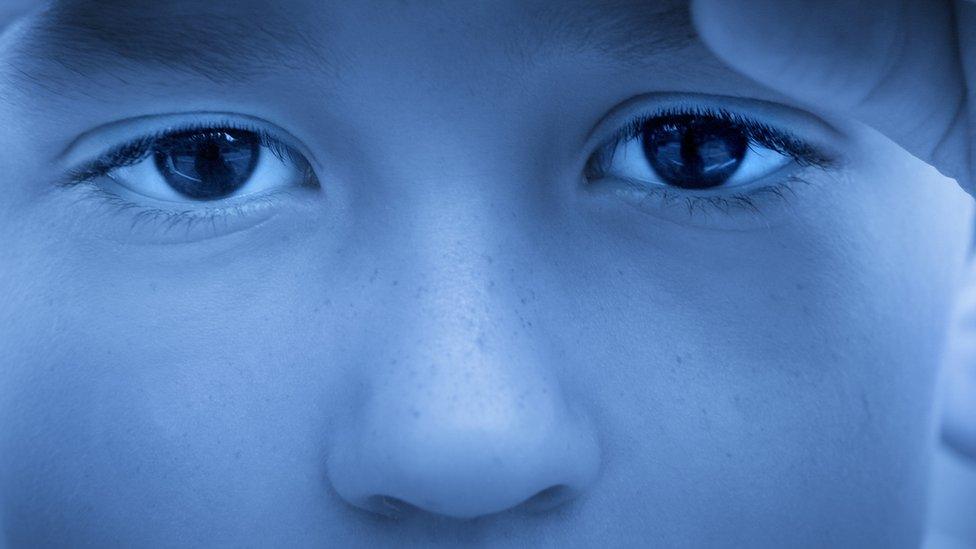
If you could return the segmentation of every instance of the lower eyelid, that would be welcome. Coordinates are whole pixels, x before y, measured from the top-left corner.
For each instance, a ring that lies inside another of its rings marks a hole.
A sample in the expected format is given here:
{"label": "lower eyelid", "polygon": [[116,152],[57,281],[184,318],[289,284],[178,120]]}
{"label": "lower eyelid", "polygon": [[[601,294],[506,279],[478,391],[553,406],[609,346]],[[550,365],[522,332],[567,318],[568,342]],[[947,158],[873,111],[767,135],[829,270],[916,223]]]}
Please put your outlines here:
{"label": "lower eyelid", "polygon": [[282,189],[257,196],[245,201],[204,208],[177,210],[160,208],[130,201],[93,183],[76,185],[72,190],[77,192],[72,203],[79,211],[79,215],[90,216],[103,223],[95,223],[109,230],[111,239],[131,243],[140,241],[153,244],[186,243],[226,236],[259,226],[285,210],[285,204],[297,204],[307,200],[308,196],[294,196],[294,189]]}
{"label": "lower eyelid", "polygon": [[[621,202],[637,211],[638,215],[653,225],[654,219],[684,226],[705,230],[734,231],[764,230],[796,219],[797,209],[812,197],[808,192],[815,191],[832,179],[819,167],[803,167],[774,180],[737,192],[703,194],[664,187],[649,189],[638,182],[609,178],[594,182],[581,182],[584,195],[607,195],[609,199]],[[638,219],[634,231],[640,231],[645,222]]]}

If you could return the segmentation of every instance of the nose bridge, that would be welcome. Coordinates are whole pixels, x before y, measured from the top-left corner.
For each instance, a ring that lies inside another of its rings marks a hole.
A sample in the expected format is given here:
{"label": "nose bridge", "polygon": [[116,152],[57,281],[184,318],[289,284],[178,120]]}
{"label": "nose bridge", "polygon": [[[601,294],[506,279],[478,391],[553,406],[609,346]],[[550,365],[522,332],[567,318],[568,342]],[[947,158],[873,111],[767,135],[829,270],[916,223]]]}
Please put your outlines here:
{"label": "nose bridge", "polygon": [[553,363],[556,354],[530,321],[531,261],[517,248],[526,244],[510,232],[494,230],[486,206],[472,215],[472,203],[455,206],[426,216],[408,230],[410,253],[397,273],[402,281],[375,302],[378,314],[371,316],[389,329],[379,349],[370,349],[371,362],[358,373],[366,390],[357,411],[338,434],[330,454],[329,473],[336,491],[354,505],[375,510],[375,498],[396,498],[428,511],[456,517],[469,517],[505,510],[554,487],[576,494],[595,477],[598,455],[595,438],[584,415],[568,401]]}
{"label": "nose bridge", "polygon": [[539,332],[533,329],[531,318],[537,315],[533,299],[537,294],[538,272],[529,231],[519,228],[517,205],[506,206],[505,198],[496,193],[480,191],[492,182],[473,178],[434,198],[411,207],[417,214],[399,231],[403,238],[399,247],[406,252],[396,264],[397,276],[403,279],[382,298],[384,310],[400,317],[402,324],[398,337],[387,339],[389,359],[371,384],[377,392],[395,382],[395,391],[406,399],[405,387],[416,387],[418,406],[446,406],[444,396],[450,394],[469,408],[496,408],[501,401],[559,384],[547,355],[553,351]]}
{"label": "nose bridge", "polygon": [[[493,184],[489,177],[467,177],[467,181],[443,183],[439,192],[429,193],[409,205],[410,215],[401,217],[390,230],[389,251],[393,262],[385,262],[398,281],[377,298],[376,307],[402,321],[398,345],[389,348],[392,353],[425,356],[401,357],[408,362],[454,363],[451,376],[462,370],[478,376],[492,370],[501,375],[497,367],[501,362],[522,363],[521,368],[544,361],[514,355],[544,352],[545,344],[527,332],[533,311],[539,272],[530,231],[521,227],[519,220],[528,214],[520,210],[519,201],[507,198],[506,193],[483,190]],[[492,356],[499,353],[512,355],[505,362]],[[486,362],[495,361],[494,367],[484,367]]]}

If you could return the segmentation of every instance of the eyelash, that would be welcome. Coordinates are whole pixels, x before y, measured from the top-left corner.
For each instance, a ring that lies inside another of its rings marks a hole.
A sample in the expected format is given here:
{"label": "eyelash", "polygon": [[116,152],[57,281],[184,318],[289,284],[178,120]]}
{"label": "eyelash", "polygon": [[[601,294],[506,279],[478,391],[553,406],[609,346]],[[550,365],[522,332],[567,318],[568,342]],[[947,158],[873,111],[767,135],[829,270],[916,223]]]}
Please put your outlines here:
{"label": "eyelash", "polygon": [[[789,133],[722,108],[700,107],[673,108],[637,116],[616,132],[587,162],[584,175],[588,181],[593,182],[606,178],[612,163],[614,153],[620,144],[642,137],[645,125],[654,119],[689,116],[714,119],[726,122],[740,130],[748,138],[750,147],[757,144],[789,157],[797,166],[827,169],[833,166],[834,160],[807,143]],[[640,193],[648,199],[658,199],[661,205],[667,207],[683,201],[689,216],[694,216],[696,212],[706,214],[711,211],[729,214],[733,210],[743,210],[758,215],[762,213],[760,204],[763,197],[787,200],[794,192],[795,185],[809,183],[798,175],[790,175],[783,181],[735,192],[699,194],[691,191],[663,186],[652,186],[642,182],[625,178],[620,178],[629,189]]]}
{"label": "eyelash", "polygon": [[68,172],[60,187],[85,187],[89,196],[121,213],[133,214],[131,229],[143,223],[149,223],[166,231],[183,228],[189,231],[200,224],[215,226],[218,220],[249,215],[260,209],[273,208],[287,191],[281,190],[265,193],[248,201],[193,209],[170,210],[137,204],[94,183],[100,178],[109,176],[114,170],[139,164],[152,156],[155,145],[162,139],[173,134],[227,130],[247,131],[256,135],[260,146],[271,152],[278,160],[302,167],[305,171],[302,176],[303,186],[318,186],[317,179],[306,157],[264,129],[235,121],[215,121],[206,123],[190,123],[169,128],[143,136],[131,142],[112,149],[98,158]]}
{"label": "eyelash", "polygon": [[[258,209],[274,207],[285,190],[268,193],[247,202],[180,211],[149,207],[132,202],[94,183],[99,178],[108,176],[117,169],[138,164],[151,156],[156,142],[170,135],[186,132],[201,132],[231,129],[250,132],[258,136],[259,143],[281,161],[304,167],[303,184],[318,184],[308,160],[300,153],[264,129],[233,121],[215,121],[202,124],[187,124],[152,133],[115,148],[86,164],[69,171],[61,185],[65,187],[87,186],[91,196],[121,212],[133,214],[132,228],[146,221],[169,231],[183,226],[187,231],[201,224],[215,225],[221,218],[246,216]],[[635,117],[617,131],[586,163],[585,178],[592,182],[606,177],[613,159],[613,154],[619,144],[641,137],[646,124],[652,120],[667,117],[692,116],[726,121],[748,136],[750,146],[757,144],[789,157],[799,166],[829,168],[833,161],[805,142],[784,131],[721,108],[694,107],[669,109]],[[735,209],[761,215],[760,198],[767,197],[785,200],[794,193],[794,185],[807,182],[795,174],[782,181],[734,193],[704,194],[662,186],[653,186],[624,178],[622,182],[648,199],[659,199],[661,206],[668,207],[683,202],[689,216],[714,210],[726,214]]]}
{"label": "eyelash", "polygon": [[92,184],[87,187],[87,198],[94,198],[101,204],[112,208],[116,212],[132,215],[130,229],[134,229],[141,225],[147,225],[160,230],[162,235],[182,228],[188,233],[200,226],[210,226],[217,235],[217,222],[254,215],[258,211],[276,207],[281,197],[288,192],[283,190],[264,194],[245,203],[241,203],[215,208],[208,208],[197,210],[168,210],[140,205],[119,196],[96,185]]}
{"label": "eyelash", "polygon": [[264,129],[237,122],[223,121],[203,124],[188,124],[170,128],[141,137],[134,141],[115,148],[104,154],[97,159],[68,172],[67,185],[89,183],[97,178],[106,176],[116,169],[137,164],[147,159],[153,152],[153,147],[162,139],[173,134],[227,130],[234,130],[250,132],[258,136],[260,145],[272,152],[274,156],[283,162],[290,162],[296,165],[308,164],[305,157]]}

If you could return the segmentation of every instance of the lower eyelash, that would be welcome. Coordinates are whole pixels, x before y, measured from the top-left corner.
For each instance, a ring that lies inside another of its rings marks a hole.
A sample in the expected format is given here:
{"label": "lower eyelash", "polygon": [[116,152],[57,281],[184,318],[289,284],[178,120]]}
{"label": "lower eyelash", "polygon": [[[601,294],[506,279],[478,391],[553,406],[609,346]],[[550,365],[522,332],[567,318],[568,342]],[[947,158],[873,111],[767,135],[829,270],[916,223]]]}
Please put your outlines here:
{"label": "lower eyelash", "polygon": [[78,183],[84,194],[77,201],[91,201],[111,209],[114,214],[131,216],[129,229],[133,231],[141,227],[148,227],[165,235],[182,229],[187,234],[209,225],[214,235],[219,233],[217,223],[221,220],[224,224],[233,219],[252,215],[257,211],[275,207],[279,204],[283,194],[288,193],[285,189],[265,194],[240,203],[216,208],[212,207],[198,209],[168,210],[137,204],[107,190],[92,182]]}
{"label": "lower eyelash", "polygon": [[629,187],[642,195],[641,202],[657,202],[656,206],[664,208],[682,207],[686,210],[689,217],[702,216],[706,217],[714,213],[731,216],[740,211],[760,218],[764,216],[763,203],[767,201],[778,201],[788,204],[796,194],[795,187],[799,185],[810,185],[809,181],[797,175],[790,175],[784,182],[753,188],[746,192],[720,195],[696,195],[666,187],[649,187],[638,182],[621,180]]}

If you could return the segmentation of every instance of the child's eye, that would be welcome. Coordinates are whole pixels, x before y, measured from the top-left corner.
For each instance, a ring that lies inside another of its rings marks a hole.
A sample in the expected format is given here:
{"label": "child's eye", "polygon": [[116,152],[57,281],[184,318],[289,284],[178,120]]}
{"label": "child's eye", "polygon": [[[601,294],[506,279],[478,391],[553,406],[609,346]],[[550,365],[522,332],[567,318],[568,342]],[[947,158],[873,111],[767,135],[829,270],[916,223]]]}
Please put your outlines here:
{"label": "child's eye", "polygon": [[607,174],[646,182],[655,185],[667,185],[684,189],[706,189],[744,185],[777,171],[790,163],[791,157],[771,149],[753,140],[748,131],[727,120],[693,115],[653,117],[642,124],[638,137],[618,143],[612,154]]}
{"label": "child's eye", "polygon": [[587,180],[593,183],[603,180],[624,182],[627,193],[638,193],[645,197],[660,196],[668,205],[683,201],[688,213],[706,212],[715,208],[727,213],[738,204],[753,212],[758,210],[755,194],[782,196],[791,174],[801,167],[814,166],[825,167],[831,162],[812,146],[786,132],[757,121],[720,109],[694,108],[686,110],[673,109],[655,114],[639,116],[620,130],[590,158],[586,170]]}
{"label": "child's eye", "polygon": [[130,199],[140,196],[152,201],[183,204],[187,207],[214,207],[222,200],[245,198],[284,187],[313,184],[310,166],[303,156],[263,131],[216,126],[169,131],[124,144],[75,171],[72,178],[75,182],[93,182],[103,177],[112,182],[114,187],[103,190],[129,195]]}
{"label": "child's eye", "polygon": [[[107,174],[114,180],[126,187],[162,200],[216,200],[235,195],[257,183],[274,184],[277,174],[272,173],[281,163],[274,160],[269,164],[257,136],[251,132],[227,129],[184,132],[165,136],[154,143],[146,159],[135,165],[120,167]],[[259,165],[263,173],[255,173]]]}
{"label": "child's eye", "polygon": [[[144,222],[170,230],[185,225],[188,234],[195,227],[208,227],[212,236],[219,232],[256,224],[259,212],[268,213],[276,197],[286,191],[301,188],[319,189],[319,183],[307,158],[294,147],[261,127],[234,119],[202,124],[193,121],[125,141],[70,170],[65,186],[82,186],[92,191],[91,196],[134,216],[134,224]],[[95,141],[102,142],[105,137],[96,133]]]}

